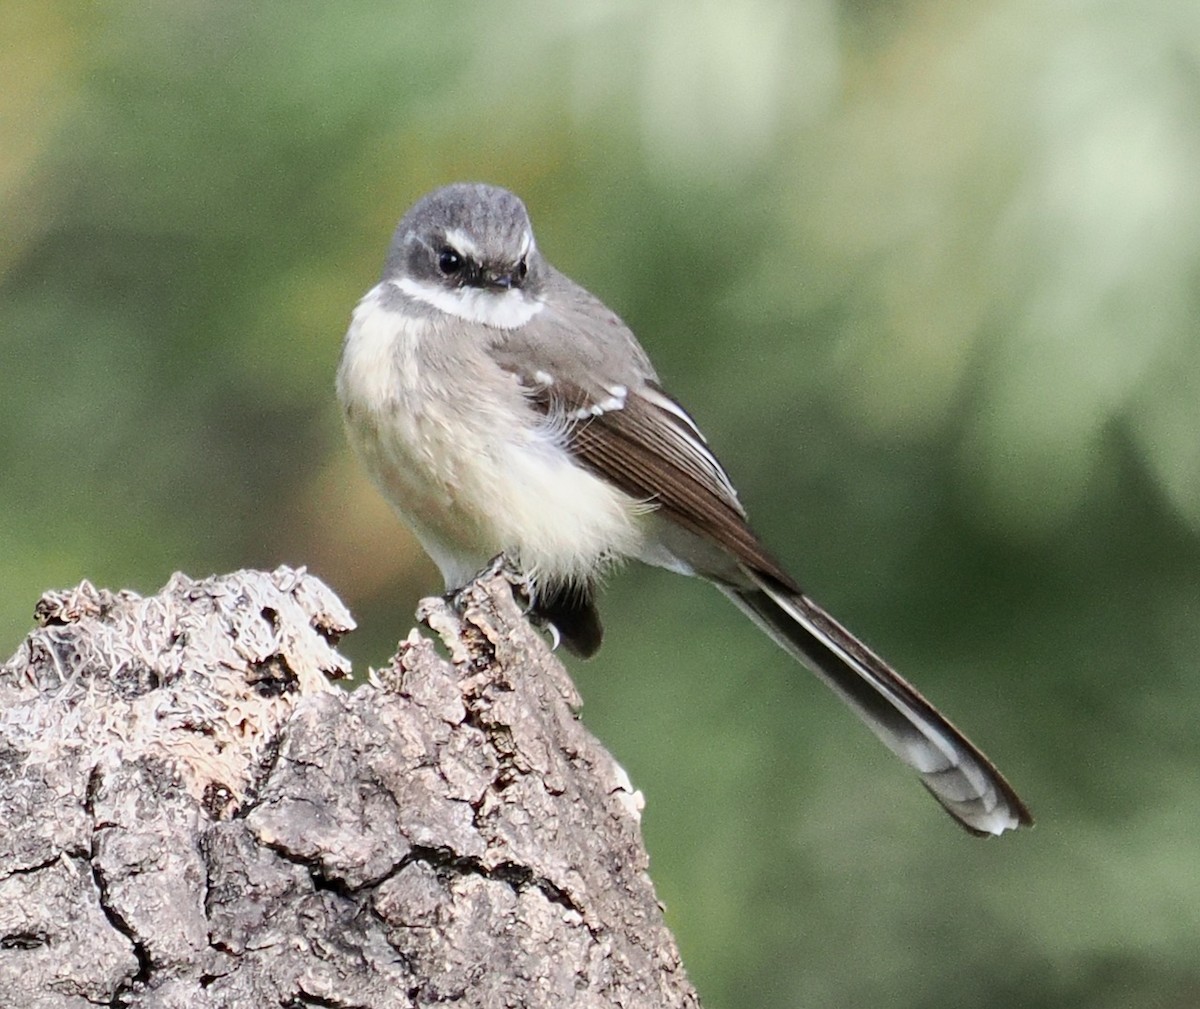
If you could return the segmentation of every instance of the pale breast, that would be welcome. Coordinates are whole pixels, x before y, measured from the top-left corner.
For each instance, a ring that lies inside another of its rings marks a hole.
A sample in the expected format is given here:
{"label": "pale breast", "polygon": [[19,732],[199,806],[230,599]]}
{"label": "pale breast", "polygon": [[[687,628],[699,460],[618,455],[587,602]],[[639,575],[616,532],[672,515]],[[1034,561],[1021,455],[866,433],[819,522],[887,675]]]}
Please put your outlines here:
{"label": "pale breast", "polygon": [[[377,288],[360,301],[345,342],[336,384],[350,439],[377,485],[414,530],[451,587],[460,585],[498,553],[509,553],[530,576],[553,581],[589,581],[607,559],[637,553],[641,539],[643,509],[634,499],[577,465],[562,444],[562,436],[530,408],[514,379],[493,363],[481,346],[478,355],[444,355],[447,332],[425,318],[410,317],[385,306]],[[463,338],[475,336],[468,322],[465,329]]]}

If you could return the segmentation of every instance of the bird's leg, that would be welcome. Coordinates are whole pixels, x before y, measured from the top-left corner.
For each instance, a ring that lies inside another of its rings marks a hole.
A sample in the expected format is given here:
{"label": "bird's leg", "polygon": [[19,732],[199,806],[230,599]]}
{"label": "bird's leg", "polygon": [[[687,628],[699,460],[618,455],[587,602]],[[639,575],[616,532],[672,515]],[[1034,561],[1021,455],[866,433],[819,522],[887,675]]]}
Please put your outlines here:
{"label": "bird's leg", "polygon": [[[534,579],[524,572],[505,553],[496,556],[478,573],[473,577],[472,581],[489,578],[501,575],[509,582],[516,602],[522,614],[534,628],[549,636],[551,650],[557,650],[563,639],[557,625],[537,608],[538,591]],[[460,612],[462,607],[461,590],[448,595],[448,601]]]}
{"label": "bird's leg", "polygon": [[[534,605],[536,590],[533,580],[519,569],[504,553],[500,553],[470,579],[468,584],[502,575],[512,586],[515,598],[524,616],[528,616]],[[443,597],[447,603],[457,611],[461,612],[465,603],[463,596],[466,586],[445,592]]]}

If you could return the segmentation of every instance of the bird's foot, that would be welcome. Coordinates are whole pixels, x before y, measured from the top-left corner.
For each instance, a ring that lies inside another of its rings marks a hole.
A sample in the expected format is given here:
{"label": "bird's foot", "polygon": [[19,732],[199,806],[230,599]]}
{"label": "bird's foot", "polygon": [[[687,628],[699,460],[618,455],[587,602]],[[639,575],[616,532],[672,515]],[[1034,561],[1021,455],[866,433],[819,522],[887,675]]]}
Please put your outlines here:
{"label": "bird's foot", "polygon": [[[467,584],[503,575],[513,588],[514,597],[524,616],[528,616],[534,605],[535,589],[532,579],[519,569],[505,554],[501,553],[497,555],[482,569],[473,576]],[[457,612],[461,612],[465,604],[464,596],[467,586],[443,593],[443,599]]]}
{"label": "bird's foot", "polygon": [[[537,587],[533,579],[523,571],[505,554],[501,553],[492,559],[472,580],[484,579],[502,575],[509,583],[512,588],[514,599],[523,615],[536,630],[548,636],[551,650],[557,650],[563,639],[557,625],[537,610]],[[458,600],[460,593],[454,593],[455,599],[452,604],[461,609]]]}
{"label": "bird's foot", "polygon": [[532,578],[518,567],[506,554],[502,553],[492,559],[476,578],[503,576],[512,586],[515,599],[525,616],[529,615],[535,604],[536,594],[536,587]]}

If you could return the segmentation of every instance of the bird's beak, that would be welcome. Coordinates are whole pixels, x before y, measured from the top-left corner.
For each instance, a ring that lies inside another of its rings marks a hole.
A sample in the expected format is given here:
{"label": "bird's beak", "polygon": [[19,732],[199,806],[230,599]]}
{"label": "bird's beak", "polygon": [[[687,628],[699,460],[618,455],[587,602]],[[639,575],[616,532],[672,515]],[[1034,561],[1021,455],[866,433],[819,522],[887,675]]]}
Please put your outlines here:
{"label": "bird's beak", "polygon": [[488,269],[483,269],[483,278],[487,286],[504,289],[510,289],[519,285],[514,272],[499,271]]}

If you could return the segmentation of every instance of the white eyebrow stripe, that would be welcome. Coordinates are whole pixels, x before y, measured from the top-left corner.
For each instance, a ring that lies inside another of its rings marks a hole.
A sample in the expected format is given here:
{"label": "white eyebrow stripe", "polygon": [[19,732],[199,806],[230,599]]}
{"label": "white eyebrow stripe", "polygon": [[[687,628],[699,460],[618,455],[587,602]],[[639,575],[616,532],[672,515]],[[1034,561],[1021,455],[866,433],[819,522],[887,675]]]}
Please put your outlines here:
{"label": "white eyebrow stripe", "polygon": [[476,261],[480,260],[480,249],[469,234],[461,229],[451,228],[445,234],[445,239],[457,252]]}

